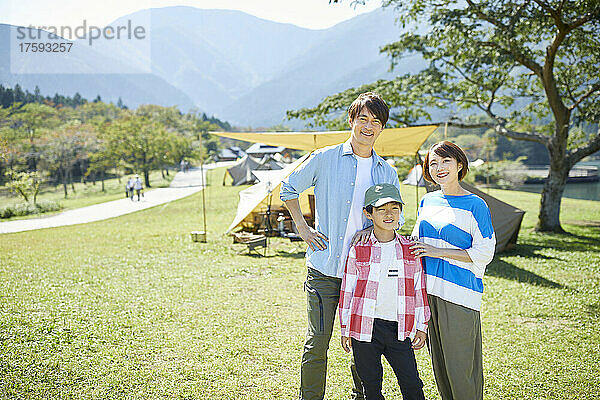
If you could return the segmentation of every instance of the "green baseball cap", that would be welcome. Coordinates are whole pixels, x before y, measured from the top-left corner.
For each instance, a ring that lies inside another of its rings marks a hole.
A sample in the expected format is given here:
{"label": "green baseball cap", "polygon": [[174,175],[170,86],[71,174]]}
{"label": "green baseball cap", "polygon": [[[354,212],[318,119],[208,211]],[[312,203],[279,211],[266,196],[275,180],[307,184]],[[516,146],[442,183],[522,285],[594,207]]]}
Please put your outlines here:
{"label": "green baseball cap", "polygon": [[404,205],[401,196],[397,187],[391,184],[386,183],[382,183],[370,187],[365,193],[365,202],[364,206],[366,207],[370,205],[374,207],[379,207],[387,203],[392,202],[397,202]]}

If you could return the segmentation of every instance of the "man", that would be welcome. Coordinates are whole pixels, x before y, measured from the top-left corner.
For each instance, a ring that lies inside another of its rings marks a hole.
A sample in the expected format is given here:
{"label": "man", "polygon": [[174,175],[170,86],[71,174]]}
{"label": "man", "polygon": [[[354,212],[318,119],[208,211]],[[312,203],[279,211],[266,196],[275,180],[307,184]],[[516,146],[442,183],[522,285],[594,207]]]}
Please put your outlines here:
{"label": "man", "polygon": [[[400,187],[397,172],[372,150],[389,117],[389,108],[378,94],[368,92],[360,95],[349,107],[348,119],[351,129],[351,138],[343,144],[328,147],[315,151],[306,162],[283,182],[280,197],[285,203],[296,225],[299,234],[309,247],[306,254],[308,272],[305,287],[307,294],[308,330],[302,358],[300,400],[319,400],[324,398],[327,366],[327,353],[340,293],[341,279],[352,237],[369,223],[364,217],[362,211],[365,191],[374,184],[387,183]],[[300,193],[314,185],[316,217],[316,225],[313,229],[305,222],[298,200]],[[353,364],[352,373],[354,380],[353,399],[363,399],[362,388]]]}

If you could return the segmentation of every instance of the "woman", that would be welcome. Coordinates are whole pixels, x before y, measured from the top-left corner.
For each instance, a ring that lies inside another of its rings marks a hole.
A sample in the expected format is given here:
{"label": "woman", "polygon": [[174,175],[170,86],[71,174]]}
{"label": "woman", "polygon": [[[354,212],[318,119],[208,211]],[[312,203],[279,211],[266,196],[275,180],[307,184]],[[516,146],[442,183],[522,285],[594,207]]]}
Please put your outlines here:
{"label": "woman", "polygon": [[462,149],[449,141],[442,141],[432,146],[424,160],[424,178],[439,185],[441,190],[426,194],[421,200],[417,220],[412,234],[419,239],[411,248],[416,256],[422,259],[426,277],[426,286],[431,313],[428,331],[429,345],[437,386],[443,400],[474,400],[483,398],[483,380],[480,308],[483,289],[482,280],[486,266],[493,258],[495,247],[495,236],[492,225],[490,212],[485,202],[479,197],[462,188],[459,183],[468,172],[468,160]]}

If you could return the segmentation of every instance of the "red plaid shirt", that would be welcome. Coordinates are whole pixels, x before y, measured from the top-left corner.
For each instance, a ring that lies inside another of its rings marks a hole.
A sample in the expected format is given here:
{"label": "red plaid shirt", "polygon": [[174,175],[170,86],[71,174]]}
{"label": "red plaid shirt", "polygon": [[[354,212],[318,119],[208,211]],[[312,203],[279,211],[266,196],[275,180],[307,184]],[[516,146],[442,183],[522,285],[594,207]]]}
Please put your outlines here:
{"label": "red plaid shirt", "polygon": [[[339,307],[339,312],[342,336],[351,337],[357,340],[367,342],[371,341],[378,287],[380,278],[387,271],[381,271],[381,245],[372,233],[367,243],[351,246],[342,280]],[[413,340],[417,329],[426,332],[429,319],[431,315],[427,299],[424,274],[420,260],[413,255],[409,248],[412,242],[396,233],[396,260],[398,260],[398,299],[397,303],[398,339],[402,341],[409,337]]]}

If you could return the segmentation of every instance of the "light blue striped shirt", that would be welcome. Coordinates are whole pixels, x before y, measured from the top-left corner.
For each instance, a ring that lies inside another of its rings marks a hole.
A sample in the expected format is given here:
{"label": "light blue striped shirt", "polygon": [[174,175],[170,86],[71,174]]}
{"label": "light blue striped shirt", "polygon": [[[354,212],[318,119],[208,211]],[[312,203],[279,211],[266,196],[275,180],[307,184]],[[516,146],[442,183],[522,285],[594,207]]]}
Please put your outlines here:
{"label": "light blue striped shirt", "polygon": [[[345,261],[347,254],[342,254],[343,248],[343,241],[351,208],[357,171],[357,161],[353,153],[349,139],[345,143],[317,150],[296,170],[283,181],[280,191],[280,197],[282,201],[298,198],[301,193],[310,187],[314,185],[316,221],[314,228],[329,238],[327,249],[314,251],[308,248],[306,253],[307,265],[328,276],[341,278]],[[383,183],[390,183],[400,188],[399,180],[395,169],[389,165],[373,151],[372,158],[371,176],[374,184]],[[367,220],[365,227],[371,223]],[[362,208],[363,204],[357,205]]]}
{"label": "light blue striped shirt", "polygon": [[412,235],[417,236],[424,242],[439,248],[460,249],[466,250],[473,262],[468,263],[446,258],[424,257],[424,266],[426,277],[426,286],[428,294],[437,296],[450,302],[476,310],[480,309],[483,290],[483,276],[487,265],[493,259],[496,241],[489,209],[484,200],[474,194],[456,196],[444,195],[440,190],[425,195],[421,200],[417,219]]}

